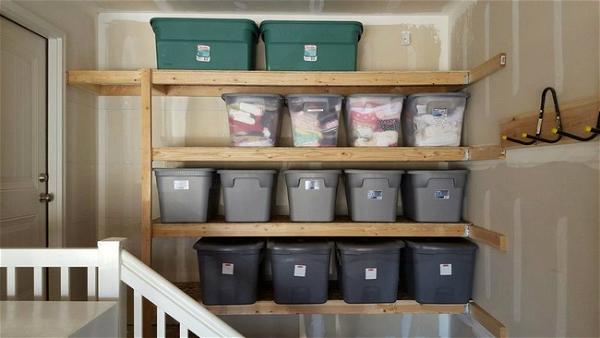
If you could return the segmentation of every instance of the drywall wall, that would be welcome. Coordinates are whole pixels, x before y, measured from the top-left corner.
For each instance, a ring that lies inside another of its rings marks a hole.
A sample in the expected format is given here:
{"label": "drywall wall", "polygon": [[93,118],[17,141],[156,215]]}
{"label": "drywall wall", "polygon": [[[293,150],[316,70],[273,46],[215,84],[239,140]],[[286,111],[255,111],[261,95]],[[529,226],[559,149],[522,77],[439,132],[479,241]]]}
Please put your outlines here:
{"label": "drywall wall", "polygon": [[[99,161],[99,232],[101,237],[116,236],[129,237],[129,249],[137,253],[139,246],[140,227],[139,174],[140,168],[139,99],[135,98],[106,97],[99,99],[99,123],[98,127]],[[358,68],[364,70],[397,69],[415,70],[432,69],[446,69],[448,65],[448,26],[446,16],[361,16],[360,20],[364,23],[364,33],[359,44]],[[225,105],[220,98],[155,98],[153,104],[154,146],[169,145],[205,146],[230,144]],[[100,67],[106,69],[134,69],[142,67],[155,67],[155,55],[154,36],[149,23],[150,18],[165,14],[139,13],[102,13],[98,19],[98,62]],[[153,243],[153,266],[169,278],[176,281],[190,281],[198,279],[196,257],[191,249],[194,239],[155,239]],[[210,17],[244,17],[260,22],[265,19],[298,19],[298,16],[278,14],[268,15],[236,14],[211,14]],[[284,181],[279,180],[276,212],[286,214],[288,210]],[[288,115],[284,114],[280,140],[282,145],[291,145],[290,121]],[[357,20],[356,16],[323,15],[319,16],[312,15],[301,19],[340,20]],[[411,31],[412,41],[411,46],[400,46],[399,34],[403,31]],[[259,42],[257,67],[264,68],[264,45]],[[342,190],[337,205],[342,213],[346,209]],[[203,17],[209,16],[193,13],[175,14],[169,16]],[[154,194],[154,216],[158,218],[157,198]],[[320,164],[307,164],[313,168],[318,168]],[[284,164],[280,169],[289,167]]]}
{"label": "drywall wall", "polygon": [[[97,238],[96,230],[97,208],[96,190],[97,182],[97,153],[96,149],[97,111],[97,99],[95,95],[67,86],[64,116],[64,141],[65,199],[64,235],[63,242],[66,247],[95,247]],[[65,69],[92,69],[96,67],[96,17],[94,13],[86,12],[76,3],[60,1],[14,1],[35,15],[45,20],[65,34]],[[85,270],[72,273],[73,297],[85,299]]]}
{"label": "drywall wall", "polygon": [[[477,263],[474,299],[508,327],[510,335],[514,337],[548,336],[597,337],[600,333],[599,323],[599,195],[600,143],[594,143],[541,147],[508,151],[507,160],[476,163],[467,166],[471,171],[467,194],[466,217],[475,224],[507,234],[509,239],[509,250],[505,253],[481,245]],[[469,88],[471,99],[467,113],[465,141],[470,144],[497,144],[499,139],[499,121],[521,112],[534,111],[538,108],[542,89],[547,86],[555,87],[562,102],[583,98],[599,97],[599,41],[600,3],[593,1],[562,2],[498,1],[481,1],[468,3],[451,19],[451,67],[458,68],[474,66],[500,52],[508,52],[507,68]]]}

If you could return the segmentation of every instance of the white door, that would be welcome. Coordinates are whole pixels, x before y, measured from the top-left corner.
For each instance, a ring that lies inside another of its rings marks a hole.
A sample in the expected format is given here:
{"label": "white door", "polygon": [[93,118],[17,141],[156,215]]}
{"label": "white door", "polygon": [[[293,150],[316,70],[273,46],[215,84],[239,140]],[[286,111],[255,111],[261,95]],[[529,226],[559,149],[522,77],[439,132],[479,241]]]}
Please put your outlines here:
{"label": "white door", "polygon": [[47,149],[46,145],[47,95],[47,41],[48,40],[0,16],[0,247],[47,247],[47,202],[40,202],[40,196],[47,196],[47,181],[44,177],[47,171],[46,160]]}

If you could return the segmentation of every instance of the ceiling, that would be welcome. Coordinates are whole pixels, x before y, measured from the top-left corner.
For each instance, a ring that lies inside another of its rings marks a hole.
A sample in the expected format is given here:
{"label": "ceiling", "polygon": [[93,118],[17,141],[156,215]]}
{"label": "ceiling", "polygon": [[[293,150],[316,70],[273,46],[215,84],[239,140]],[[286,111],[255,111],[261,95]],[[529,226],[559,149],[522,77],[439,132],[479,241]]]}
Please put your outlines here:
{"label": "ceiling", "polygon": [[315,14],[324,13],[391,14],[438,14],[447,12],[450,6],[460,1],[442,0],[236,0],[116,0],[81,0],[81,4],[97,12],[203,12],[207,13],[216,12],[288,13],[308,13]]}

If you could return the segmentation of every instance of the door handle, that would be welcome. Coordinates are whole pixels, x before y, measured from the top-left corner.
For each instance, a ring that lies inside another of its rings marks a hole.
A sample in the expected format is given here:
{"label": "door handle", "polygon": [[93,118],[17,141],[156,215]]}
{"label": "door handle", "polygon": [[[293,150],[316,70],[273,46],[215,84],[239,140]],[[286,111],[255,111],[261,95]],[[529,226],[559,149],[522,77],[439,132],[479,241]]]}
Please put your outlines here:
{"label": "door handle", "polygon": [[42,182],[47,182],[48,180],[48,174],[44,173],[40,173],[38,177],[38,181],[44,183]]}
{"label": "door handle", "polygon": [[54,197],[54,194],[50,193],[40,193],[39,197],[39,201],[41,202],[45,202],[47,203],[53,201]]}

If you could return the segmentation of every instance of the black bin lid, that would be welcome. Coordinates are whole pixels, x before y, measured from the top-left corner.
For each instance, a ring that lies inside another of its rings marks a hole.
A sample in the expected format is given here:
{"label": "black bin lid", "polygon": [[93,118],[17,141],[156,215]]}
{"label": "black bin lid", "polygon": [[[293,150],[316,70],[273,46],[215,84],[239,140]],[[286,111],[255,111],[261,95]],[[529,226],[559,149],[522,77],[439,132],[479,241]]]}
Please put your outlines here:
{"label": "black bin lid", "polygon": [[264,240],[252,238],[229,238],[210,237],[199,239],[193,246],[198,252],[209,252],[232,253],[240,254],[249,253],[258,253],[264,246]]}
{"label": "black bin lid", "polygon": [[274,254],[310,254],[329,255],[332,247],[332,243],[324,240],[304,239],[281,239],[269,243],[268,248]]}
{"label": "black bin lid", "polygon": [[421,239],[407,240],[406,243],[407,247],[417,253],[428,254],[442,254],[446,253],[459,254],[472,254],[479,248],[476,244],[466,239],[458,238],[451,239],[447,238],[445,239]]}
{"label": "black bin lid", "polygon": [[356,254],[354,255],[363,254],[388,253],[394,254],[399,252],[399,250],[405,246],[403,241],[397,240],[348,240],[344,241],[339,241],[335,243],[339,251],[343,254]]}

